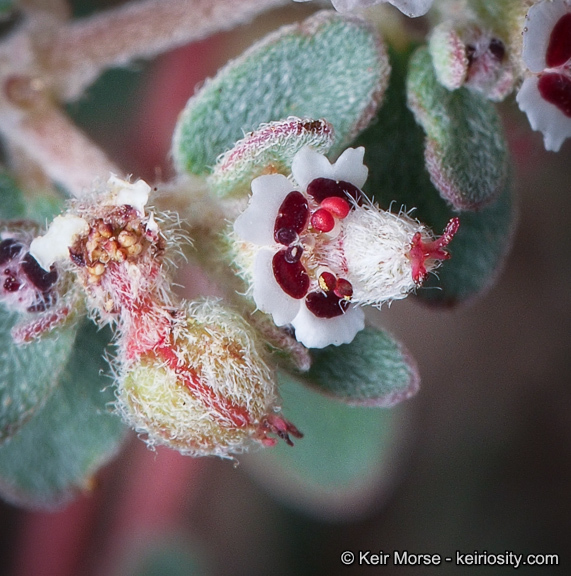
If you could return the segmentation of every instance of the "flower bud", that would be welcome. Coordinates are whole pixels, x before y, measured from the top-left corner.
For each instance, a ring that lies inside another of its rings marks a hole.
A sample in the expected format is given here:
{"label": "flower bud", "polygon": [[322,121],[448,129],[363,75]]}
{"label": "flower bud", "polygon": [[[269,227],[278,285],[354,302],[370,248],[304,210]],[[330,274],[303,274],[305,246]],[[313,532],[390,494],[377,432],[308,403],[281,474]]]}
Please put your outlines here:
{"label": "flower bud", "polygon": [[117,398],[117,407],[124,419],[139,432],[145,434],[149,445],[164,444],[184,454],[195,456],[214,455],[226,457],[243,452],[253,445],[274,445],[277,441],[267,435],[273,432],[290,444],[289,434],[300,438],[300,433],[290,424],[278,415],[275,377],[260,353],[261,347],[252,330],[241,317],[211,300],[198,303],[184,303],[178,311],[169,340],[128,363],[120,377]]}

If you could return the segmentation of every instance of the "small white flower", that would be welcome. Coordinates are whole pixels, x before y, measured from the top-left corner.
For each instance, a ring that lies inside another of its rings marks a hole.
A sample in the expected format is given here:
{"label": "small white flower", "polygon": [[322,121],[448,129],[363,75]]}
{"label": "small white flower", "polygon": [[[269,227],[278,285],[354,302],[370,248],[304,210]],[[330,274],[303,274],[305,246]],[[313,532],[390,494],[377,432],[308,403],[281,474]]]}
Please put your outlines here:
{"label": "small white flower", "polygon": [[543,0],[533,5],[528,12],[524,29],[522,58],[529,71],[517,96],[517,101],[521,110],[525,112],[533,129],[543,132],[546,150],[558,151],[566,138],[571,136],[571,0]]}
{"label": "small white flower", "polygon": [[332,165],[326,157],[305,146],[292,160],[292,181],[281,174],[265,175],[252,180],[252,194],[248,207],[235,221],[234,230],[243,273],[251,282],[253,299],[260,310],[271,315],[277,326],[292,325],[298,341],[308,347],[319,348],[351,342],[357,333],[364,328],[364,313],[358,304],[372,304],[376,306],[405,296],[425,279],[426,274],[448,255],[443,249],[453,236],[457,222],[450,226],[442,239],[435,241],[423,225],[403,214],[397,215],[382,211],[367,201],[360,189],[366,181],[368,170],[363,163],[364,148],[348,149]]}
{"label": "small white flower", "polygon": [[[369,7],[374,5],[388,2],[397,8],[406,15],[410,17],[417,17],[426,14],[432,5],[433,0],[331,0],[335,9],[340,12],[348,12],[356,9]],[[310,0],[293,0],[299,2],[304,2]]]}

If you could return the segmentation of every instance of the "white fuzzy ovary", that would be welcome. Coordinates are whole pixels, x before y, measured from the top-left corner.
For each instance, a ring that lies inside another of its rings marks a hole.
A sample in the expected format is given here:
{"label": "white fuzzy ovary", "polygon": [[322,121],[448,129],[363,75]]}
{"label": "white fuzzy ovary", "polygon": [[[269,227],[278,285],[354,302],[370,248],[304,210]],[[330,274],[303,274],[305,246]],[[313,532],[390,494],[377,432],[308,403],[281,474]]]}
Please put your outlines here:
{"label": "white fuzzy ovary", "polygon": [[198,394],[194,394],[166,364],[159,355],[147,354],[134,363],[122,377],[118,391],[117,407],[124,419],[139,432],[146,434],[148,445],[164,444],[186,455],[197,456],[214,455],[226,457],[243,452],[256,443],[255,438],[264,417],[276,410],[277,397],[273,374],[259,353],[260,344],[256,342],[251,330],[240,317],[215,303],[209,301],[185,305],[186,318],[182,320],[175,334],[173,348],[178,358],[194,371],[202,383],[210,388],[216,396],[244,409],[250,419],[247,426],[238,427]]}
{"label": "white fuzzy ovary", "polygon": [[[337,242],[341,245],[344,256],[344,266],[347,270],[347,278],[353,285],[353,300],[361,305],[369,304],[380,307],[382,303],[406,297],[415,287],[412,274],[412,263],[407,255],[410,250],[413,236],[418,231],[426,242],[431,240],[428,230],[418,222],[403,214],[396,215],[379,209],[373,206],[355,207],[344,222],[343,231]],[[433,261],[432,268],[436,265]]]}

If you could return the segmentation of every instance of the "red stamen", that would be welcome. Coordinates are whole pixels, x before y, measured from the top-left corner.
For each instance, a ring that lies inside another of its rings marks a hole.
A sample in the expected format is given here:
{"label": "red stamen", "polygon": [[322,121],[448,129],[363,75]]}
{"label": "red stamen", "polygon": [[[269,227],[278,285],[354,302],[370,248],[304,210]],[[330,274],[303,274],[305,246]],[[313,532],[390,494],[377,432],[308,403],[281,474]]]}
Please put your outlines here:
{"label": "red stamen", "polygon": [[344,218],[349,214],[351,207],[348,201],[343,198],[337,197],[332,196],[324,199],[320,204],[321,208],[325,209],[329,212],[334,216],[340,219]]}
{"label": "red stamen", "polygon": [[332,214],[327,210],[323,208],[319,208],[311,217],[311,225],[317,230],[324,232],[329,232],[334,228],[335,224],[335,220]]}
{"label": "red stamen", "polygon": [[303,434],[291,423],[280,416],[274,414],[270,414],[264,418],[260,425],[259,432],[259,440],[266,446],[275,446],[277,442],[276,440],[267,436],[267,434],[275,434],[287,443],[290,447],[294,445],[289,436],[290,434],[296,438],[303,438]]}
{"label": "red stamen", "polygon": [[425,264],[427,260],[443,260],[447,259],[451,256],[444,248],[449,244],[459,228],[459,218],[456,217],[451,219],[446,226],[442,236],[434,241],[424,242],[420,232],[415,233],[412,240],[412,246],[407,256],[412,260],[412,274],[414,282],[418,287],[422,284],[428,275]]}

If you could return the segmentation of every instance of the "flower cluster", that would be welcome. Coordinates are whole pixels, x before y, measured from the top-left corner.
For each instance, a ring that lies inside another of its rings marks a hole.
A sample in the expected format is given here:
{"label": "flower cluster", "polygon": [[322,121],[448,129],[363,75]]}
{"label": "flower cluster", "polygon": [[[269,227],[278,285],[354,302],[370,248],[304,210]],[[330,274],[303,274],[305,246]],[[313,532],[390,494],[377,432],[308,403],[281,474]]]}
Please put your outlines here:
{"label": "flower cluster", "polygon": [[428,272],[435,269],[440,261],[448,257],[444,248],[451,240],[458,226],[458,219],[453,219],[441,239],[435,241],[427,228],[404,213],[397,215],[384,211],[367,201],[361,189],[367,179],[368,169],[363,163],[364,148],[348,149],[331,165],[326,157],[305,146],[294,157],[292,165],[292,180],[280,174],[263,175],[252,182],[252,194],[248,207],[236,220],[234,226],[237,259],[241,275],[251,283],[253,300],[261,311],[271,314],[277,326],[292,325],[298,341],[311,349],[351,342],[357,333],[364,328],[364,313],[359,304],[371,304],[377,306],[404,297],[423,282]]}
{"label": "flower cluster", "polygon": [[30,252],[45,271],[57,264],[72,270],[83,293],[92,316],[102,324],[110,323],[116,327],[117,408],[127,422],[138,431],[145,434],[149,444],[167,444],[185,454],[231,456],[254,444],[275,445],[274,434],[291,444],[290,435],[301,437],[297,429],[280,416],[274,374],[265,361],[262,346],[253,330],[238,315],[216,302],[191,303],[178,301],[171,292],[168,271],[165,267],[165,255],[173,238],[160,224],[167,221],[165,216],[145,210],[151,188],[142,180],[132,183],[111,176],[105,189],[84,201],[76,201],[65,214],[54,219],[46,234],[31,241]]}
{"label": "flower cluster", "polygon": [[526,77],[517,95],[518,106],[526,113],[533,129],[543,132],[546,150],[558,151],[565,139],[571,136],[571,0],[542,0],[531,7],[527,15],[523,36],[523,45],[522,58],[527,70]]}

